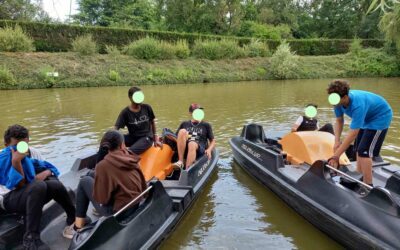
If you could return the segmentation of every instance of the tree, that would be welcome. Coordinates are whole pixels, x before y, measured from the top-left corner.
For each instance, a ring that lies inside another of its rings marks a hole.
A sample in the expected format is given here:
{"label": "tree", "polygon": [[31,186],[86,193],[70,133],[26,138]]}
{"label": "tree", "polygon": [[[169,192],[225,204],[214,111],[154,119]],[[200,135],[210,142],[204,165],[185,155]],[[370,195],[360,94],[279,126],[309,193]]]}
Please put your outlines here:
{"label": "tree", "polygon": [[48,20],[50,19],[48,15],[41,7],[41,0],[36,1],[26,0],[0,0],[0,19],[19,20],[29,21],[36,20]]}

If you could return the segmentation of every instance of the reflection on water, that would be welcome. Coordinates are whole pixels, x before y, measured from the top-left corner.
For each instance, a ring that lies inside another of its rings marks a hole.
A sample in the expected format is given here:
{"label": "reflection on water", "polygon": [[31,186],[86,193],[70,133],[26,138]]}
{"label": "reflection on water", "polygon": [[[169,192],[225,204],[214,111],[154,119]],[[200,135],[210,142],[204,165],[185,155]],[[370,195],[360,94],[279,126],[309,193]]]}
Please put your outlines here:
{"label": "reflection on water", "polygon": [[[287,249],[298,248],[303,249],[330,248],[334,249],[339,247],[335,242],[309,224],[272,193],[254,180],[232,161],[228,139],[239,134],[245,123],[256,122],[264,126],[267,131],[276,130],[289,131],[291,125],[304,111],[304,105],[311,102],[319,105],[318,119],[321,123],[334,122],[334,116],[325,92],[329,80],[292,80],[290,81],[274,81],[186,85],[144,86],[145,101],[152,105],[158,120],[158,130],[164,127],[175,129],[183,119],[189,119],[188,108],[190,103],[197,102],[203,105],[206,118],[212,125],[221,155],[218,174],[214,175],[192,208],[186,215],[174,232],[163,244],[163,249],[189,248],[236,249],[251,248]],[[0,132],[4,131],[8,125],[19,123],[29,128],[31,133],[31,144],[37,148],[64,173],[71,167],[75,158],[93,151],[97,148],[100,137],[108,128],[112,127],[121,109],[127,105],[128,101],[127,93],[128,87],[109,87],[103,88],[52,89],[46,90],[11,91],[0,91],[1,114],[0,119]],[[378,79],[351,79],[352,88],[372,91],[384,96],[394,109],[394,117],[381,153],[386,159],[399,164],[400,139],[398,135],[400,127],[400,89],[398,85],[400,78]]]}

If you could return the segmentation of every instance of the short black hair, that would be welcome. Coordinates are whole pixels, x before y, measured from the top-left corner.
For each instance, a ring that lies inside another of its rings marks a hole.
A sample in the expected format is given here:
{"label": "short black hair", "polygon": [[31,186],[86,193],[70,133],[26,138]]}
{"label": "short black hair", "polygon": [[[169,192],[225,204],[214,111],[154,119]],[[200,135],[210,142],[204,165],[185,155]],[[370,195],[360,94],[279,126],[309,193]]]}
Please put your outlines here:
{"label": "short black hair", "polygon": [[140,91],[142,90],[138,87],[136,86],[134,86],[130,88],[128,92],[128,96],[131,101],[132,101],[132,97],[135,92]]}
{"label": "short black hair", "polygon": [[9,126],[5,132],[4,135],[4,141],[7,145],[8,144],[11,142],[11,138],[16,138],[14,139],[20,140],[24,139],[29,138],[29,130],[21,125],[15,124],[16,125]]}

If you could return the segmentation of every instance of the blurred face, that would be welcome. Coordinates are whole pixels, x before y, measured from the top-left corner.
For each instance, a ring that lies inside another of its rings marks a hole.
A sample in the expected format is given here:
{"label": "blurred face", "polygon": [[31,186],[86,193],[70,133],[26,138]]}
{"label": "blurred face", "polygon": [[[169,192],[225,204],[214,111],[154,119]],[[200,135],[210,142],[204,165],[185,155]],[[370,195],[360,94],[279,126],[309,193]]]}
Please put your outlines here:
{"label": "blurred face", "polygon": [[20,141],[26,141],[24,142],[29,143],[29,138],[19,139],[19,140],[15,138],[11,138],[11,140],[9,144],[7,144],[5,143],[6,146],[13,146],[17,145]]}

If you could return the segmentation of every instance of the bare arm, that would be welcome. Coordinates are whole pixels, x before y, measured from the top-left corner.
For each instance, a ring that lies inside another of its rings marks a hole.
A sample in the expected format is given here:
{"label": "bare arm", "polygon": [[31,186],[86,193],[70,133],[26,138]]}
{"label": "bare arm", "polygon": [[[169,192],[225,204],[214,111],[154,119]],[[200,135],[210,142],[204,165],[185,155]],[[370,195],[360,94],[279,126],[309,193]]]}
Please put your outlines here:
{"label": "bare arm", "polygon": [[359,132],[359,129],[354,129],[356,130],[350,130],[346,137],[345,138],[343,142],[335,151],[334,156],[339,158],[347,149],[356,138]]}
{"label": "bare arm", "polygon": [[206,151],[205,152],[209,159],[211,158],[211,153],[214,148],[216,143],[215,139],[212,139],[210,142],[210,143]]}
{"label": "bare arm", "polygon": [[291,132],[296,132],[299,126],[300,125],[294,124],[291,129]]}
{"label": "bare arm", "polygon": [[26,155],[27,154],[22,154],[17,151],[16,151],[13,149],[11,149],[12,153],[12,165],[17,172],[20,173],[23,178],[18,184],[17,186],[18,188],[22,187],[25,183],[25,177],[21,161]]}
{"label": "bare arm", "polygon": [[340,145],[340,140],[343,129],[344,124],[344,120],[343,116],[341,117],[337,117],[336,120],[334,132],[335,134],[335,142],[334,151],[336,151]]}

